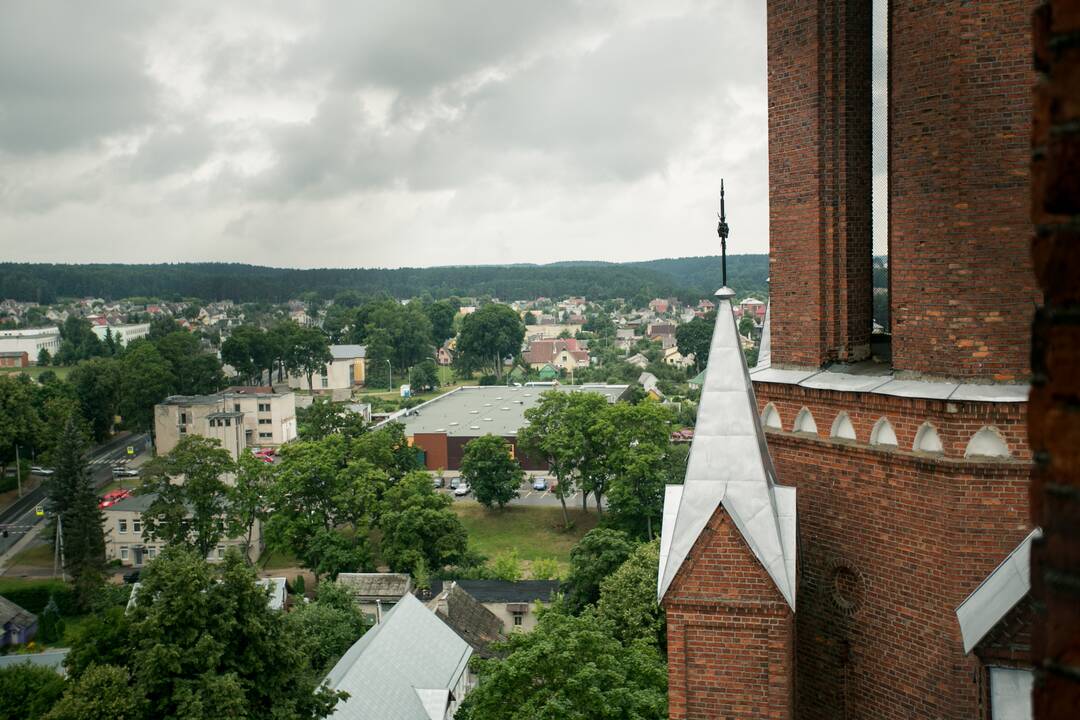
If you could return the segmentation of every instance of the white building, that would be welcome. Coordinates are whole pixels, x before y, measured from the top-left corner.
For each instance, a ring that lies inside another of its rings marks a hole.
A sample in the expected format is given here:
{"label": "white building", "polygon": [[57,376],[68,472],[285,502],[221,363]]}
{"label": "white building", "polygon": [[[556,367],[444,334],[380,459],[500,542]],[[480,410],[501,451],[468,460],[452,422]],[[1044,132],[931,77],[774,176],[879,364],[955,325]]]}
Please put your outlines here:
{"label": "white building", "polygon": [[147,337],[150,330],[150,323],[139,323],[137,324],[103,325],[93,325],[92,329],[98,339],[104,341],[110,330],[114,341],[121,345],[125,345],[135,340]]}
{"label": "white building", "polygon": [[[318,373],[313,374],[311,379],[313,392],[329,393],[335,390],[345,390],[365,384],[366,358],[366,347],[362,345],[330,345],[332,360]],[[308,390],[308,378],[305,373],[288,375],[287,381],[290,388]]]}
{"label": "white building", "polygon": [[60,333],[58,327],[0,330],[0,352],[27,352],[30,364],[36,364],[39,353],[43,348],[53,356],[59,351],[61,342]]}

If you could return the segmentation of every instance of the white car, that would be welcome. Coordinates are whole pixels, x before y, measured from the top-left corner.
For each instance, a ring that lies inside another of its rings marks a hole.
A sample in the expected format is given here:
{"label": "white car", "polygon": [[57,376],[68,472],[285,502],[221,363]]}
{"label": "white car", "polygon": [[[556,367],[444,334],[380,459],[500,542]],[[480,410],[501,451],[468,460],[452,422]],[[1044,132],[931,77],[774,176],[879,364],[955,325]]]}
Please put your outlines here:
{"label": "white car", "polygon": [[50,476],[54,474],[54,470],[40,466],[32,466],[29,473],[42,476]]}
{"label": "white car", "polygon": [[469,494],[470,490],[469,486],[465,482],[459,483],[453,492],[455,496],[465,496]]}

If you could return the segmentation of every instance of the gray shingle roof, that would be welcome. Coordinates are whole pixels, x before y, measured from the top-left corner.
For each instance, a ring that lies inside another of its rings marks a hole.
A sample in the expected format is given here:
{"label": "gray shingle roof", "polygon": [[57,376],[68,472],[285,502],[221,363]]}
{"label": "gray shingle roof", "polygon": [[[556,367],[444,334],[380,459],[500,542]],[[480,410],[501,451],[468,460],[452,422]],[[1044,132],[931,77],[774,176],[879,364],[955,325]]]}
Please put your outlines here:
{"label": "gray shingle roof", "polygon": [[10,623],[14,626],[23,629],[28,628],[36,622],[37,618],[34,614],[24,609],[20,606],[1,596],[0,597],[0,627]]}
{"label": "gray shingle roof", "polygon": [[396,573],[340,573],[337,578],[338,582],[345,586],[359,597],[388,598],[397,599],[409,592],[411,588],[411,579],[408,574]]}
{"label": "gray shingle roof", "polygon": [[496,580],[458,580],[457,585],[481,603],[529,603],[539,600],[546,603],[550,602],[552,595],[558,591],[559,581],[537,580],[510,581]]}
{"label": "gray shingle roof", "polygon": [[342,345],[331,345],[329,349],[334,360],[361,358],[366,358],[366,346],[353,344],[344,344]]}
{"label": "gray shingle roof", "polygon": [[348,650],[325,678],[325,685],[349,693],[349,699],[340,703],[331,717],[340,720],[429,720],[432,716],[424,705],[445,694],[434,692],[453,690],[464,672],[472,652],[472,648],[431,611],[410,594],[406,594],[384,617],[383,621],[372,628]]}

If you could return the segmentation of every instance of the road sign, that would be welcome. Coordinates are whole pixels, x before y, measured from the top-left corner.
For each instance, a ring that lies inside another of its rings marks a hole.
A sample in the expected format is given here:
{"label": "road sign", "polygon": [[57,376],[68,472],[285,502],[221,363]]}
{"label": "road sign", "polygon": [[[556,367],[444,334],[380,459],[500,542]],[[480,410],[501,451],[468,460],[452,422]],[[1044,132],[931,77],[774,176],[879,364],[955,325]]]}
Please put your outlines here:
{"label": "road sign", "polygon": [[134,447],[130,445],[126,447],[126,451],[128,456],[133,456],[135,453]]}
{"label": "road sign", "polygon": [[44,517],[45,513],[43,505],[38,504],[35,508],[35,515],[38,517]]}

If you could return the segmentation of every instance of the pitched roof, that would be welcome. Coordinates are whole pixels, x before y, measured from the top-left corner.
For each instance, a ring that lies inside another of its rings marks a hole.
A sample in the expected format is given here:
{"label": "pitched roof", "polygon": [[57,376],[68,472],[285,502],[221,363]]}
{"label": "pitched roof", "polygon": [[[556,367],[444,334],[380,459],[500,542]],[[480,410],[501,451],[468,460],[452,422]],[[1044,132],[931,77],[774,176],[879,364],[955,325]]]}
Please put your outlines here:
{"label": "pitched roof", "polygon": [[6,626],[10,624],[21,629],[27,628],[33,625],[37,620],[36,616],[8,599],[0,596],[0,626]]}
{"label": "pitched roof", "polygon": [[530,603],[538,600],[547,603],[551,601],[552,595],[558,591],[559,581],[537,580],[509,581],[499,580],[460,580],[456,582],[462,589],[481,603]]}
{"label": "pitched roof", "polygon": [[325,678],[324,683],[332,689],[347,691],[351,697],[339,703],[331,717],[340,720],[427,720],[444,717],[450,693],[456,686],[473,652],[469,645],[411,594],[407,594],[384,615],[383,621],[373,627],[350,648]]}
{"label": "pitched roof", "polygon": [[443,589],[429,604],[439,617],[477,652],[484,657],[490,657],[494,655],[488,648],[492,643],[504,640],[502,621],[457,583],[451,581],[445,585]]}
{"label": "pitched roof", "polygon": [[1041,528],[1035,528],[957,608],[956,613],[961,630],[965,654],[969,653],[982,639],[1030,591],[1030,553],[1032,542],[1041,536]]}
{"label": "pitched roof", "polygon": [[717,292],[719,305],[684,485],[681,490],[666,491],[658,582],[658,599],[662,599],[709,519],[722,504],[751,549],[791,608],[795,609],[795,488],[778,485],[758,415],[753,388],[742,351],[731,305],[734,292],[726,287]]}
{"label": "pitched roof", "polygon": [[345,345],[330,345],[329,349],[334,360],[366,358],[366,346],[355,344],[347,344]]}
{"label": "pitched roof", "polygon": [[336,579],[339,583],[345,586],[355,594],[362,597],[399,598],[408,593],[412,588],[410,575],[403,573],[340,573]]}

